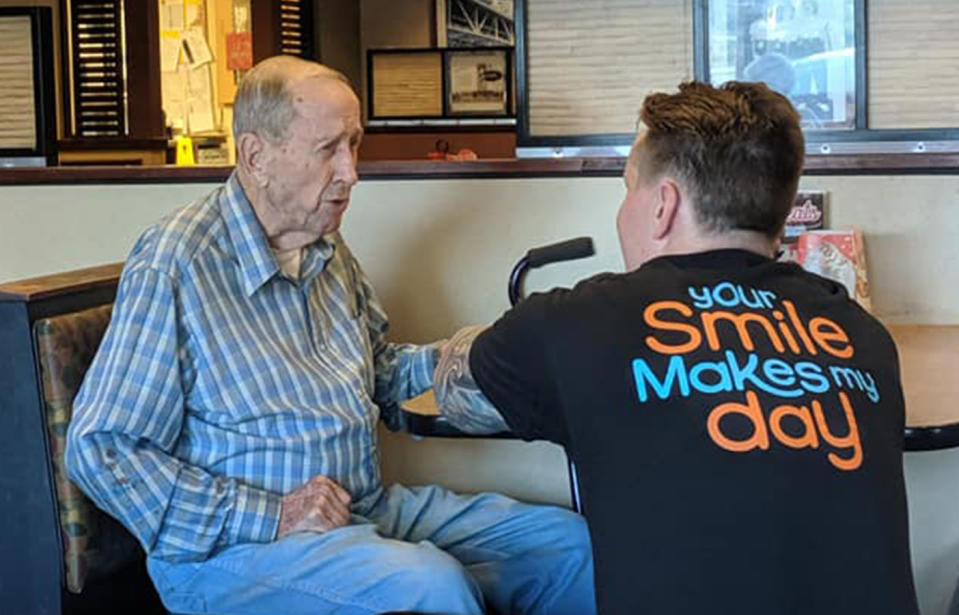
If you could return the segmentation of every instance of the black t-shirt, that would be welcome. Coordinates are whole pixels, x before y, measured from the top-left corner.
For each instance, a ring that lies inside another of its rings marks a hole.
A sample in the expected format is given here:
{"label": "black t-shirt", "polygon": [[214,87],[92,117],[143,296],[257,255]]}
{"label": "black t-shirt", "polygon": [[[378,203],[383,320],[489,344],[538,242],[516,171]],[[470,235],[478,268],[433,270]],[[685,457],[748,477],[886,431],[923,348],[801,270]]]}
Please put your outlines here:
{"label": "black t-shirt", "polygon": [[594,277],[570,289],[532,295],[477,338],[469,356],[472,372],[483,393],[495,404],[514,433],[525,439],[547,439],[564,445],[576,465],[593,545],[599,614],[867,614],[914,615],[918,613],[910,563],[902,461],[904,413],[897,354],[893,341],[880,323],[849,300],[842,285],[743,250],[724,250],[657,258],[632,273]]}

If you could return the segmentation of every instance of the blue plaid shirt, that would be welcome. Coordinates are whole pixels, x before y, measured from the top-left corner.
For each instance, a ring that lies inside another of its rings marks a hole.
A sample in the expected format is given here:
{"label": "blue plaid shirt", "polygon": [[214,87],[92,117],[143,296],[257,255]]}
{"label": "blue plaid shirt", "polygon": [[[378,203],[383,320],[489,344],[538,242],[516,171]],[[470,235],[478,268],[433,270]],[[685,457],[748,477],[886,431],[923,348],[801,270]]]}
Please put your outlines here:
{"label": "blue plaid shirt", "polygon": [[319,474],[330,476],[352,494],[354,501],[375,498],[381,490],[375,425],[382,412],[388,423],[396,417],[397,402],[420,393],[431,385],[434,346],[393,345],[385,340],[387,321],[370,284],[338,234],[327,236],[304,250],[300,280],[289,279],[280,270],[260,225],[234,174],[224,186],[146,231],[132,250],[121,277],[112,320],[75,403],[65,457],[71,478],[102,508],[123,522],[151,556],[178,561],[203,560],[218,550],[237,543],[273,541],[276,534],[282,495]]}

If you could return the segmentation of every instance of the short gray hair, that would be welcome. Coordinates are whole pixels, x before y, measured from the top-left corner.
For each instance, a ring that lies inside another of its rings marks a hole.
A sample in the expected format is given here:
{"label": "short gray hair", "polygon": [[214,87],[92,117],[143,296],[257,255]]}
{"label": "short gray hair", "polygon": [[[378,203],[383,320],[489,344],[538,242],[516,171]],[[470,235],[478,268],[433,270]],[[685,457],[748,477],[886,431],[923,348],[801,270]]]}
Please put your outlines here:
{"label": "short gray hair", "polygon": [[259,134],[275,144],[286,141],[291,123],[296,115],[293,97],[289,89],[292,74],[297,71],[303,76],[317,75],[331,78],[342,82],[352,89],[350,82],[343,74],[318,63],[291,56],[275,56],[259,63],[249,71],[238,86],[233,109],[233,125],[234,139],[245,133]]}

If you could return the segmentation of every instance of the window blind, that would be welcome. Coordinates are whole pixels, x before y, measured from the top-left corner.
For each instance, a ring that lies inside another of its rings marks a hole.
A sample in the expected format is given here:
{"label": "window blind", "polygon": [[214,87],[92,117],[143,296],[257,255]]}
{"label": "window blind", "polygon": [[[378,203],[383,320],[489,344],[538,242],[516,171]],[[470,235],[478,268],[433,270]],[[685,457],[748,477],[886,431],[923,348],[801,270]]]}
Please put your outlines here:
{"label": "window blind", "polygon": [[870,0],[868,4],[868,123],[870,128],[902,129],[917,128],[959,128],[959,3],[955,0]]}
{"label": "window blind", "polygon": [[0,149],[36,148],[37,143],[33,71],[32,30],[30,16],[0,16],[0,82],[3,86],[0,90]]}
{"label": "window blind", "polygon": [[279,4],[280,18],[280,53],[288,55],[292,55],[305,58],[312,58],[313,54],[312,9],[311,3],[306,0],[281,0]]}
{"label": "window blind", "polygon": [[122,136],[126,134],[126,102],[124,81],[123,32],[123,0],[70,0],[71,45],[73,72],[73,115],[75,134],[79,137]]}
{"label": "window blind", "polygon": [[642,99],[651,91],[674,90],[680,81],[693,78],[692,0],[528,0],[527,6],[527,32],[529,131],[531,136],[550,136],[634,133]]}

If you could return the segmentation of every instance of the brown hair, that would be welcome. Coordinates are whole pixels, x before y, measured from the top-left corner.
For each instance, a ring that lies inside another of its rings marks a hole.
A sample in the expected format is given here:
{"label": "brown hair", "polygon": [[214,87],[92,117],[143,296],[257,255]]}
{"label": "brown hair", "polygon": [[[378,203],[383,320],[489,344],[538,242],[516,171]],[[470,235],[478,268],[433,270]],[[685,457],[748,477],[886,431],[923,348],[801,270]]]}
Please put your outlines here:
{"label": "brown hair", "polygon": [[682,83],[677,94],[654,93],[644,99],[640,118],[647,128],[639,164],[640,176],[656,177],[664,173],[673,174],[689,192],[695,207],[697,221],[705,231],[720,232],[738,229],[757,231],[774,238],[782,228],[796,193],[804,156],[804,141],[797,112],[786,98],[763,84],[730,81],[719,87],[699,82]]}

